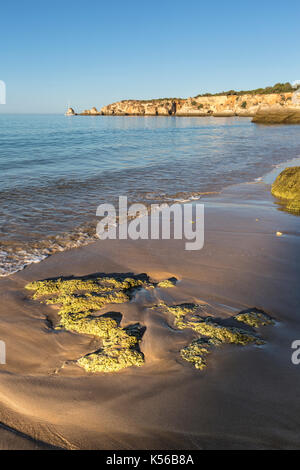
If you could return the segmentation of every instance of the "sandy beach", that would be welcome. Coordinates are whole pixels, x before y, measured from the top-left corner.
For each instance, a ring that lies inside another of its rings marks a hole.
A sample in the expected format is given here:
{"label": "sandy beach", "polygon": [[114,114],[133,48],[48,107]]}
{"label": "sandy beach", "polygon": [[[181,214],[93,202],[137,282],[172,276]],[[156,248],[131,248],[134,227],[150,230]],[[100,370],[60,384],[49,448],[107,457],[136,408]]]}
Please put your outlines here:
{"label": "sandy beach", "polygon": [[[42,456],[71,457],[96,451],[99,466],[122,465],[136,469],[151,465],[201,465],[203,450],[300,450],[300,156],[299,135],[300,113],[300,73],[294,50],[299,38],[300,2],[293,1],[284,9],[260,2],[139,1],[40,2],[2,2],[0,98],[0,451],[43,451]],[[26,456],[39,456],[37,452],[20,452]]]}
{"label": "sandy beach", "polygon": [[[87,246],[54,255],[0,281],[0,321],[1,339],[6,342],[8,364],[0,366],[1,383],[0,440],[2,449],[46,448],[79,449],[268,449],[300,449],[300,403],[298,397],[300,379],[298,367],[291,362],[291,342],[300,338],[299,301],[299,268],[300,218],[281,211],[270,193],[270,186],[261,182],[231,186],[218,195],[202,199],[205,205],[205,245],[201,251],[185,251],[182,240],[160,241],[100,240]],[[24,288],[28,282],[62,276],[84,276],[97,273],[147,273],[154,281],[175,277],[179,280],[174,288],[138,290],[130,303],[106,306],[101,313],[112,311],[122,313],[122,326],[137,322],[146,327],[140,346],[146,362],[142,367],[130,367],[115,373],[87,373],[75,363],[78,358],[96,350],[96,340],[91,336],[51,328],[50,319],[58,313],[56,308],[32,300],[30,292]],[[173,327],[169,317],[158,309],[148,308],[161,302],[172,305],[190,302],[203,304],[214,318],[228,318],[245,309],[255,307],[265,310],[276,322],[275,326],[261,327],[258,332],[265,342],[262,346],[223,345],[210,353],[206,370],[200,371],[180,357],[179,350],[196,337],[192,330],[179,331]],[[275,236],[279,230],[283,236]]]}

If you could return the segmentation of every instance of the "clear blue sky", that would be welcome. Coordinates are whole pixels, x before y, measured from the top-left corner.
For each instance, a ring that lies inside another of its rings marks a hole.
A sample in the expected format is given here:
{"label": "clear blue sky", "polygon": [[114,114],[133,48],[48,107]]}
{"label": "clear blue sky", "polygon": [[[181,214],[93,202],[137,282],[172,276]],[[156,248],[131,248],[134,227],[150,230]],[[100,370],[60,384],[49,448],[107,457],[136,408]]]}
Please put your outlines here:
{"label": "clear blue sky", "polygon": [[300,29],[300,5],[298,1],[280,2],[257,0],[248,1],[154,0],[149,1],[55,0],[48,1],[34,0],[13,0],[1,3],[0,51],[0,79],[7,83],[7,105],[0,105],[0,112],[23,112],[62,113],[68,102],[78,110],[95,106],[100,107],[111,102],[123,99],[147,99],[155,97],[188,97],[204,92],[213,92],[231,89],[247,89],[300,79],[299,43]]}

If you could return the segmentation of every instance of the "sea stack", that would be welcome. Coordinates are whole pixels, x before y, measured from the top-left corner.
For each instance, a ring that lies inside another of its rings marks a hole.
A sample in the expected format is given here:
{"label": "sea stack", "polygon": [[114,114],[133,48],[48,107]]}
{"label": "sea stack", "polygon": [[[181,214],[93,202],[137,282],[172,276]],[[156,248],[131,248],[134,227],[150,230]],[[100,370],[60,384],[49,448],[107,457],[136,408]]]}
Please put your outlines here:
{"label": "sea stack", "polygon": [[73,108],[69,107],[66,113],[64,114],[67,116],[72,116],[76,115],[76,114]]}

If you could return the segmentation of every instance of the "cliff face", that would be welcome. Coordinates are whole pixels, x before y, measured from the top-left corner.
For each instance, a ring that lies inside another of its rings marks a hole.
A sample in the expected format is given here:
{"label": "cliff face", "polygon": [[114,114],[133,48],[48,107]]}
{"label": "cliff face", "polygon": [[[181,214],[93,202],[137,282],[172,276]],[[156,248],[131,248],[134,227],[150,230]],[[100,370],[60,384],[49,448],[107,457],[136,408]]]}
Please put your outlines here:
{"label": "cliff face", "polygon": [[262,94],[256,95],[248,94],[242,95],[202,96],[194,98],[180,99],[167,99],[143,101],[135,100],[126,100],[110,104],[102,108],[98,114],[107,115],[139,115],[143,116],[152,115],[161,115],[166,116],[170,115],[183,116],[205,116],[209,115],[216,116],[254,116],[260,107],[267,108],[276,106],[282,109],[296,106],[292,104],[292,92],[279,94]]}

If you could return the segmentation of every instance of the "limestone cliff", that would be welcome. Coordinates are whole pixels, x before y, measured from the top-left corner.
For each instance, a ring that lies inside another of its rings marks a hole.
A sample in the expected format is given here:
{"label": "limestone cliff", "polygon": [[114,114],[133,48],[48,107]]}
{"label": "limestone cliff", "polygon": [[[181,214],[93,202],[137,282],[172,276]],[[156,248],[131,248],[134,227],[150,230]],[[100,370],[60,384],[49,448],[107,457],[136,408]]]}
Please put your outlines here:
{"label": "limestone cliff", "polygon": [[201,96],[193,98],[181,99],[164,99],[143,101],[141,100],[126,100],[110,104],[101,108],[98,114],[105,115],[124,115],[153,116],[157,115],[164,116],[174,115],[181,116],[254,116],[260,107],[266,108],[274,106],[278,106],[283,109],[296,106],[292,102],[292,91],[287,93],[257,94],[207,96]]}

